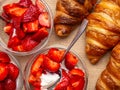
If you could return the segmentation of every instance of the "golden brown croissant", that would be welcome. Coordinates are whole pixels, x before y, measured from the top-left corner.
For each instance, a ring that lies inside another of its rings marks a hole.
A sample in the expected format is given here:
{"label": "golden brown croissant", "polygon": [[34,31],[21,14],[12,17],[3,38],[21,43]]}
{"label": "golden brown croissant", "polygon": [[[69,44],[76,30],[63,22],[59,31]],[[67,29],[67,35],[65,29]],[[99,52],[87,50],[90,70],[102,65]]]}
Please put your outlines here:
{"label": "golden brown croissant", "polygon": [[107,51],[111,49],[117,44],[120,39],[120,8],[117,2],[117,0],[101,0],[101,1],[97,6],[96,4],[95,11],[92,13],[87,17],[89,21],[88,25],[86,29],[86,54],[88,58],[92,64],[96,64],[100,59]]}
{"label": "golden brown croissant", "polygon": [[79,25],[80,23],[83,19],[84,18],[89,14],[89,12],[91,9],[93,5],[94,3],[95,5],[96,0],[58,0],[56,6],[56,13],[54,19],[54,27],[55,31],[58,36],[68,36],[70,33],[78,23]]}
{"label": "golden brown croissant", "polygon": [[111,55],[109,63],[107,65],[105,70],[103,71],[96,84],[96,90],[120,90],[120,41],[113,49]]}

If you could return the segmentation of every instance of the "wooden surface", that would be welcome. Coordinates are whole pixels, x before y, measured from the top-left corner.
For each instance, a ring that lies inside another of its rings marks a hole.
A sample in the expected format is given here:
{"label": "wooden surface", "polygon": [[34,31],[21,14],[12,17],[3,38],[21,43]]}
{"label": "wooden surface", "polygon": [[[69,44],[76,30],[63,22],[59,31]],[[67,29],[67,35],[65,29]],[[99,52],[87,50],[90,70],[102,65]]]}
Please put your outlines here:
{"label": "wooden surface", "polygon": [[[88,70],[88,81],[87,90],[95,90],[95,87],[96,81],[100,74],[102,72],[106,65],[109,59],[110,52],[105,55],[100,61],[100,62],[95,65],[92,65],[86,57],[85,52],[85,31],[84,33],[79,39],[73,47],[72,49],[78,53],[83,59],[84,63],[85,63]],[[56,44],[60,44],[63,45],[68,46],[70,42],[71,42],[77,31],[77,29],[73,31],[68,37],[64,38],[57,37],[53,29],[52,35],[49,40],[48,45],[47,43],[46,47],[49,46]],[[23,72],[24,70],[24,66],[25,68],[26,63],[30,58],[30,56],[18,57],[20,56],[15,56],[18,60],[20,63],[22,67]],[[45,0],[51,9],[51,12],[53,13],[53,17],[55,13],[55,9],[57,0]]]}

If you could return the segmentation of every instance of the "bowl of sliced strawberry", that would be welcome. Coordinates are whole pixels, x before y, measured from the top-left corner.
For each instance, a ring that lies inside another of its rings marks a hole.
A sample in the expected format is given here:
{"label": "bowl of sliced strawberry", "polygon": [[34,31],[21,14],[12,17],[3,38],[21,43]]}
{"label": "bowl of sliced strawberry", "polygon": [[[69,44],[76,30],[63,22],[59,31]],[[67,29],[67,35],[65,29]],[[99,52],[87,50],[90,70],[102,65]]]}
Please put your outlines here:
{"label": "bowl of sliced strawberry", "polygon": [[2,51],[1,49],[0,54],[0,90],[22,90],[24,84],[23,83],[23,79],[22,72],[20,68],[21,68],[19,64],[15,58],[9,53],[5,51]]}
{"label": "bowl of sliced strawberry", "polygon": [[19,55],[27,55],[32,54],[38,51],[44,47],[47,43],[50,37],[52,30],[52,23],[53,25],[52,18],[52,13],[49,7],[45,1],[43,0],[7,0],[3,0],[0,4],[0,29],[1,27],[0,34],[0,43],[2,47],[14,54]]}
{"label": "bowl of sliced strawberry", "polygon": [[37,53],[36,55],[32,56],[31,60],[29,60],[25,67],[24,73],[25,77],[25,82],[26,90],[86,90],[87,84],[87,71],[85,66],[80,56],[78,55],[72,50],[67,53],[64,59],[62,59],[66,48],[62,46],[62,47],[51,46],[43,49],[38,52]]}

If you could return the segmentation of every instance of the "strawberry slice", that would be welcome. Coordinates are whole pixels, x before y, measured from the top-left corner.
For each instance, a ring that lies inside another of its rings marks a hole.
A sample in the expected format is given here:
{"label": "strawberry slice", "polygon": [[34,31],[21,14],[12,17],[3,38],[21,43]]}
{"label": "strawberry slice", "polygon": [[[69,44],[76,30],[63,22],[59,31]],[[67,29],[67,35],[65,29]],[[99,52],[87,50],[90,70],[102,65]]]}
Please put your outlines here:
{"label": "strawberry slice", "polygon": [[42,12],[39,16],[39,22],[41,26],[44,26],[49,28],[50,27],[49,16],[47,12]]}
{"label": "strawberry slice", "polygon": [[22,7],[26,7],[27,8],[31,5],[33,4],[31,0],[21,0],[17,3]]}
{"label": "strawberry slice", "polygon": [[46,11],[45,8],[44,4],[39,0],[36,0],[35,3],[37,7],[38,7],[40,12],[45,12]]}
{"label": "strawberry slice", "polygon": [[0,62],[5,63],[9,63],[10,61],[10,59],[8,55],[4,52],[0,52]]}
{"label": "strawberry slice", "polygon": [[16,90],[16,82],[9,78],[6,78],[4,82],[4,90]]}
{"label": "strawberry slice", "polygon": [[73,53],[68,52],[65,57],[65,64],[66,68],[70,70],[71,69],[72,69],[77,65],[78,59],[77,57],[72,54]]}
{"label": "strawberry slice", "polygon": [[35,21],[24,23],[23,26],[24,32],[36,32],[38,29],[38,20],[35,20]]}
{"label": "strawberry slice", "polygon": [[60,63],[55,62],[46,56],[43,62],[44,68],[50,72],[57,72],[58,71],[60,67]]}
{"label": "strawberry slice", "polygon": [[84,73],[81,69],[75,68],[69,71],[69,73],[73,75],[76,75],[84,77]]}
{"label": "strawberry slice", "polygon": [[[36,75],[36,72],[40,71],[40,68],[43,62],[45,55],[41,54],[36,58],[36,59],[32,65],[31,69],[31,73],[35,75]],[[41,73],[42,73],[42,72],[41,71]]]}
{"label": "strawberry slice", "polygon": [[6,66],[6,64],[2,63],[0,63],[0,81],[2,81],[6,78],[8,74],[8,70]]}
{"label": "strawberry slice", "polygon": [[9,69],[8,76],[9,78],[14,81],[16,80],[19,74],[19,70],[17,66],[12,63],[11,63],[7,65],[8,71]]}
{"label": "strawberry slice", "polygon": [[4,12],[8,15],[12,17],[18,17],[19,15],[19,17],[23,15],[27,9],[28,8],[21,8],[18,4],[14,3],[10,4],[8,4],[4,6],[3,7]]}
{"label": "strawberry slice", "polygon": [[47,56],[51,59],[54,60],[54,61],[59,63],[62,62],[62,58],[64,53],[64,50],[59,50],[56,48],[51,48],[48,52]]}
{"label": "strawberry slice", "polygon": [[30,38],[33,40],[37,41],[38,42],[42,42],[40,41],[47,37],[49,33],[48,32],[46,28],[44,27],[42,28],[41,28]]}
{"label": "strawberry slice", "polygon": [[13,27],[11,23],[7,24],[4,28],[4,32],[8,34],[9,36],[11,34]]}

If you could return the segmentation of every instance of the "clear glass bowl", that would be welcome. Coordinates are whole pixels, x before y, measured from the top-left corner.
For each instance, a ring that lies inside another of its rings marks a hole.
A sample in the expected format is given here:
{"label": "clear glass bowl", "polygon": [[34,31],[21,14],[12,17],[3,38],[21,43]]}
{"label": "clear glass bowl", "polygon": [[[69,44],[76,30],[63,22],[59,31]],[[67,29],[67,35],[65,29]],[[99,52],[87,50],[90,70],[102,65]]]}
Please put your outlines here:
{"label": "clear glass bowl", "polygon": [[[46,9],[47,13],[48,11],[49,16],[50,28],[48,30],[49,34],[48,37],[43,40],[35,47],[31,50],[29,51],[23,52],[15,51],[10,48],[7,47],[8,39],[9,41],[9,36],[5,33],[3,29],[5,25],[5,23],[1,18],[0,21],[0,30],[1,28],[0,33],[0,43],[3,48],[15,55],[22,56],[29,55],[35,53],[41,49],[47,44],[52,32],[53,24],[53,18],[52,11],[51,11],[49,6],[48,5],[45,1],[46,0],[40,0],[44,5]],[[4,5],[16,2],[20,1],[18,0],[1,0],[0,3],[0,14],[1,14],[3,10],[2,11],[2,6],[4,6]],[[33,1],[34,4],[35,2],[35,0],[31,0]]]}
{"label": "clear glass bowl", "polygon": [[24,85],[23,74],[21,68],[21,66],[15,57],[10,53],[3,49],[1,50],[0,51],[1,52],[5,52],[9,57],[11,61],[11,63],[12,63],[18,67],[19,69],[19,74],[16,80],[16,90],[22,90],[22,89]]}
{"label": "clear glass bowl", "polygon": [[[59,45],[54,45],[47,47],[41,50],[32,56],[31,57],[31,58],[27,63],[24,70],[25,82],[25,86],[26,90],[32,90],[28,81],[28,78],[30,74],[30,70],[32,65],[35,60],[35,59],[39,54],[43,54],[47,53],[50,48],[56,48],[65,50],[67,48],[65,46]],[[84,62],[83,63],[83,59],[73,50],[70,50],[70,52],[72,52],[79,60],[77,66],[79,69],[80,67],[81,71],[82,69],[85,74],[85,78],[84,76],[85,80],[84,90],[86,90],[88,81],[88,76],[87,69]]]}

